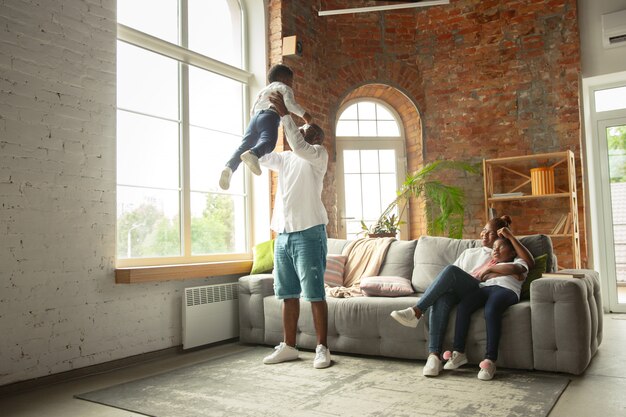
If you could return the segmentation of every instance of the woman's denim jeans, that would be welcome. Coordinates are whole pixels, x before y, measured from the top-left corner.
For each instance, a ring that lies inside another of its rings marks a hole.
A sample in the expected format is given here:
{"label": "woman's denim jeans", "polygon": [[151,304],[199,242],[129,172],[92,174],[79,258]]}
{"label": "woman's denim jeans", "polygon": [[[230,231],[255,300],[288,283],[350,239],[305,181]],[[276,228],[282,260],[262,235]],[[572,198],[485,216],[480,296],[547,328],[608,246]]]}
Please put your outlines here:
{"label": "woman's denim jeans", "polygon": [[429,328],[429,353],[441,353],[443,341],[448,321],[449,314],[453,307],[458,304],[462,297],[478,288],[480,282],[471,275],[455,265],[447,265],[439,274],[431,285],[427,289],[416,305],[423,313],[430,307]]}

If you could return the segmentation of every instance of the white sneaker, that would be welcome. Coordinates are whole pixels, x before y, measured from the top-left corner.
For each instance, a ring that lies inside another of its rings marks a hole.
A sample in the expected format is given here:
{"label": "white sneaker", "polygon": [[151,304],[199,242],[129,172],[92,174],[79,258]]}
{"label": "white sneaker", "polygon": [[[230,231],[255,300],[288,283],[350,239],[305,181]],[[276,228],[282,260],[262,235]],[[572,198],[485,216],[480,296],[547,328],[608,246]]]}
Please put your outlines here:
{"label": "white sneaker", "polygon": [[[468,363],[468,361],[465,353],[462,353],[457,351],[453,351],[452,355],[449,360],[445,363],[444,368],[446,370],[453,370],[459,368],[459,367]],[[444,353],[444,359],[446,355]]]}
{"label": "white sneaker", "polygon": [[276,345],[274,352],[263,359],[263,364],[275,364],[288,361],[295,360],[299,358],[299,351],[295,348],[290,346],[283,342],[281,342],[277,347]]}
{"label": "white sneaker", "polygon": [[243,161],[253,174],[260,176],[262,172],[259,162],[259,158],[255,155],[249,150],[241,155],[240,159]]}
{"label": "white sneaker", "polygon": [[329,367],[331,363],[331,359],[330,350],[320,343],[316,348],[316,354],[315,358],[313,362],[313,368],[320,369]]}
{"label": "white sneaker", "polygon": [[232,174],[233,173],[231,168],[230,167],[226,167],[222,170],[219,182],[219,186],[224,190],[228,190],[230,185],[230,182]]}
{"label": "white sneaker", "polygon": [[496,372],[496,366],[494,362],[488,359],[485,359],[479,364],[480,370],[478,374],[478,379],[486,381],[493,379]]}
{"label": "white sneaker", "polygon": [[433,377],[438,376],[442,368],[442,363],[440,359],[434,354],[430,354],[424,367],[423,368],[423,375],[429,377]]}
{"label": "white sneaker", "polygon": [[412,307],[401,310],[396,310],[391,312],[391,317],[401,324],[408,327],[416,328],[419,321],[415,315],[415,312]]}

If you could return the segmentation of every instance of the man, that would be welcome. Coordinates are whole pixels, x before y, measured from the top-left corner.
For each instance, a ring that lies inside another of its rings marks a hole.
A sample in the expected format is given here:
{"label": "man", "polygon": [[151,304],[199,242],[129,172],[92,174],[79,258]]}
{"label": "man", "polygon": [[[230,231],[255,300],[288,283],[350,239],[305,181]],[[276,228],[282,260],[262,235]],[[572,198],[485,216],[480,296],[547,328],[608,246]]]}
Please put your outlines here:
{"label": "man", "polygon": [[264,364],[274,364],[297,359],[299,355],[296,345],[297,324],[300,310],[300,296],[311,304],[317,339],[316,355],[313,364],[315,368],[327,368],[331,362],[330,352],[327,346],[328,309],[326,304],[323,278],[326,266],[327,243],[326,228],[328,217],[321,196],[328,160],[328,153],[323,146],[324,134],[318,125],[305,125],[298,129],[292,119],[281,95],[277,93],[270,96],[270,100],[281,119],[287,140],[292,150],[279,153],[273,152],[259,159],[260,164],[278,173],[278,186],[271,226],[278,234],[275,244],[274,288],[276,297],[283,300],[282,314],[284,339],[269,356],[264,358]]}

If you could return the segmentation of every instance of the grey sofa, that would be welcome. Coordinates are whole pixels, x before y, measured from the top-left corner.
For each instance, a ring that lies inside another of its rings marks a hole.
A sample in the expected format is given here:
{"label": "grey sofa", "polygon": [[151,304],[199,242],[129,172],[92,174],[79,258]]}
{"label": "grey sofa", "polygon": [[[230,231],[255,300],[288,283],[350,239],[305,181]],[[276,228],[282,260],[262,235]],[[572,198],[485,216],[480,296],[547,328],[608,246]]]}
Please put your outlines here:
{"label": "grey sofa", "polygon": [[[580,374],[586,369],[602,340],[602,310],[598,273],[591,270],[575,270],[586,274],[582,279],[560,278],[542,278],[534,281],[530,288],[530,298],[511,307],[504,313],[498,363],[499,367],[561,372]],[[428,354],[428,320],[420,320],[418,327],[413,329],[399,325],[390,316],[391,311],[415,305],[420,295],[441,269],[454,261],[464,249],[481,245],[480,241],[474,240],[422,236],[419,240],[392,242],[378,275],[403,276],[411,280],[416,294],[404,297],[376,297],[328,298],[328,343],[331,351],[412,359],[426,359]],[[283,340],[281,313],[282,302],[273,296],[273,278],[271,274],[243,276],[239,280],[239,305],[240,341],[246,343],[275,345]],[[486,342],[486,329],[481,309],[472,316],[466,352],[470,363],[477,364],[483,359]],[[302,348],[315,349],[316,339],[310,308],[303,300],[298,325],[297,345]],[[533,235],[520,239],[534,256],[548,254],[547,270],[552,272],[556,267],[550,238],[544,235]],[[329,253],[339,254],[349,241],[329,238]],[[443,349],[451,348],[454,326],[455,310],[451,314]]]}

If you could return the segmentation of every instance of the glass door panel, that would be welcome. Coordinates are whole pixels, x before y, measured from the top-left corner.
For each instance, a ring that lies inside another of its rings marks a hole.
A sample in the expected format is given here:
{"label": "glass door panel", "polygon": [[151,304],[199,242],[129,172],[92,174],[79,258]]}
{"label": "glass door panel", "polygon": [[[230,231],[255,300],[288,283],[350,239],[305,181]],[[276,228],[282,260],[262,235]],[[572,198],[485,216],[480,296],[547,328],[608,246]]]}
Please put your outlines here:
{"label": "glass door panel", "polygon": [[617,304],[626,304],[626,123],[609,123],[603,127],[603,135],[606,139],[608,154],[608,168],[609,174],[613,237],[615,272],[615,282],[611,284],[610,294],[616,294],[610,297],[617,300]]}

